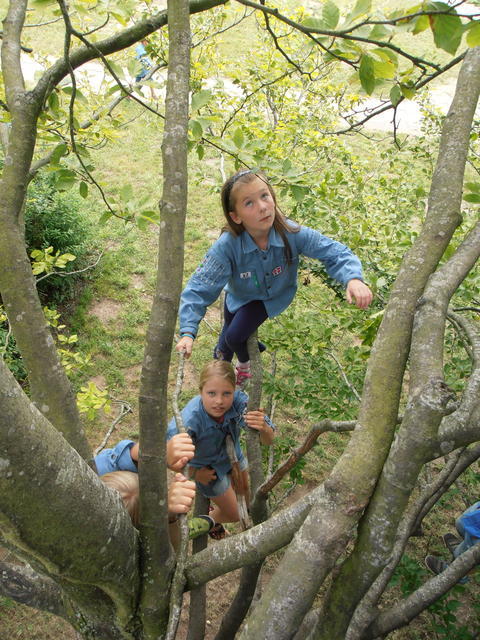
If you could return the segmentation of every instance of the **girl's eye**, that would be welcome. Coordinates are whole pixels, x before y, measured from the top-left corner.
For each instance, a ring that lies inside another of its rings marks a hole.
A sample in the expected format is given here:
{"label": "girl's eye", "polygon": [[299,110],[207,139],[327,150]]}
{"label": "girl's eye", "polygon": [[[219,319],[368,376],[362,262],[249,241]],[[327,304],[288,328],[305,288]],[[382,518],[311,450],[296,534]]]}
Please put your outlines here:
{"label": "girl's eye", "polygon": [[270,192],[265,192],[262,194],[262,198],[268,198],[270,194],[268,193]]}
{"label": "girl's eye", "polygon": [[208,395],[212,397],[215,396],[215,392],[214,391],[210,391],[206,393],[208,394]]}

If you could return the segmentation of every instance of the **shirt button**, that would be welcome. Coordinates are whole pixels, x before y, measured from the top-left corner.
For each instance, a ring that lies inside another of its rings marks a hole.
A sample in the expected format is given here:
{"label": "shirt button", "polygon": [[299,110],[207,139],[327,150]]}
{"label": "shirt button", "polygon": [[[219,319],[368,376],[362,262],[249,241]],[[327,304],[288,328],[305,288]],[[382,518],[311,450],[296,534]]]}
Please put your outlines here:
{"label": "shirt button", "polygon": [[268,256],[264,255],[262,256],[263,260],[266,260],[268,258],[266,257]]}

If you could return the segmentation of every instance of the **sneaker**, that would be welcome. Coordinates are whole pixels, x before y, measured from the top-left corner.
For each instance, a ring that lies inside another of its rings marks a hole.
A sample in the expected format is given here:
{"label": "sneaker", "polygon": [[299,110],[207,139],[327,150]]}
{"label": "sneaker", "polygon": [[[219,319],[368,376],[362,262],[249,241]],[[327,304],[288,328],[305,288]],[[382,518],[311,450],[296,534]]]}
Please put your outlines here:
{"label": "sneaker", "polygon": [[200,516],[190,518],[188,522],[189,535],[189,539],[194,539],[202,535],[209,533],[215,526],[215,521],[210,516],[206,515],[198,515]]}
{"label": "sneaker", "polygon": [[451,554],[454,558],[454,551],[457,546],[461,543],[460,539],[454,535],[450,533],[445,533],[442,537],[446,548]]}
{"label": "sneaker", "polygon": [[[430,555],[426,555],[424,562],[426,566],[430,571],[436,575],[438,575],[448,568],[449,564],[440,558],[436,556]],[[457,583],[462,585],[467,584],[469,581],[468,575],[463,577]]]}
{"label": "sneaker", "polygon": [[444,571],[449,566],[447,562],[436,556],[432,555],[427,555],[424,560],[426,566],[433,574],[438,575]]}
{"label": "sneaker", "polygon": [[240,368],[238,365],[236,368],[236,385],[240,387],[246,383],[246,381],[252,377],[250,372],[250,368],[244,369],[246,368]]}

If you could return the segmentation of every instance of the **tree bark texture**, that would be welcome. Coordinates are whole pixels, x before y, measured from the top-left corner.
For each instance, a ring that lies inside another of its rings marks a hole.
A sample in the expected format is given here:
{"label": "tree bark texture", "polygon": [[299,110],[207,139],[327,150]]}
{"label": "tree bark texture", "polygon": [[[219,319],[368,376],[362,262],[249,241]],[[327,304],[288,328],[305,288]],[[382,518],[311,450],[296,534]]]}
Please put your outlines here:
{"label": "tree bark texture", "polygon": [[[130,627],[135,616],[136,594],[139,584],[137,535],[117,493],[107,488],[96,475],[28,399],[0,358],[0,535],[15,553],[39,572],[55,581],[62,593],[70,622],[83,633],[88,630],[92,638],[131,638]],[[102,636],[105,625],[112,627],[112,634]]]}
{"label": "tree bark texture", "polygon": [[[276,572],[245,626],[240,638],[264,637],[278,640],[290,638],[309,609],[319,588],[344,546],[347,538],[369,500],[389,451],[397,418],[403,375],[409,351],[415,308],[429,278],[435,269],[460,221],[460,208],[464,171],[471,125],[478,98],[479,84],[479,53],[475,49],[468,52],[458,79],[457,90],[443,129],[438,160],[433,178],[425,224],[414,245],[404,258],[370,357],[365,380],[357,429],[353,432],[350,442],[326,482],[323,499],[313,506],[303,525],[294,538]],[[326,610],[328,622],[321,630],[329,640],[344,635],[349,617],[348,608],[341,609],[331,603]],[[343,586],[338,582],[338,591],[342,592]]]}
{"label": "tree bark texture", "polygon": [[[451,296],[472,267],[478,254],[478,242],[475,250],[468,250],[473,243],[467,242],[446,265],[430,278],[418,304],[412,338],[409,397],[403,420],[366,513],[361,522],[355,550],[344,564],[329,594],[322,618],[313,637],[324,640],[343,639],[356,606],[387,562],[394,542],[397,528],[423,465],[430,457],[442,418],[449,413],[448,403],[453,401],[453,395],[443,382],[443,353],[445,318]],[[429,247],[433,250],[438,243],[431,216],[442,221],[438,228],[438,234],[446,233],[450,239],[458,221],[463,182],[463,170],[465,166],[472,120],[480,91],[480,51],[473,50],[467,56],[459,76],[456,93],[446,120],[430,196],[425,233],[432,224]],[[447,180],[447,172],[452,179],[448,201],[443,183],[440,188],[439,179]]]}
{"label": "tree bark texture", "polygon": [[25,91],[20,63],[20,37],[25,15],[26,2],[11,3],[4,23],[5,27],[2,42],[2,65],[7,103],[11,114],[11,127],[0,185],[0,226],[2,230],[0,237],[0,290],[5,310],[27,369],[32,398],[39,409],[85,459],[91,460],[91,452],[80,422],[75,396],[61,363],[38,297],[35,280],[26,251],[21,217],[28,181],[28,174],[35,146],[37,121],[42,105],[42,97]]}
{"label": "tree bark texture", "polygon": [[168,619],[168,601],[174,558],[170,545],[164,543],[168,540],[166,464],[167,388],[172,346],[183,274],[184,234],[187,200],[187,158],[190,52],[189,4],[187,0],[168,0],[169,59],[162,152],[163,168],[163,190],[160,205],[160,225],[156,289],[148,329],[141,376],[140,405],[140,500],[143,576],[141,602],[142,616],[146,640],[158,638],[165,629]]}

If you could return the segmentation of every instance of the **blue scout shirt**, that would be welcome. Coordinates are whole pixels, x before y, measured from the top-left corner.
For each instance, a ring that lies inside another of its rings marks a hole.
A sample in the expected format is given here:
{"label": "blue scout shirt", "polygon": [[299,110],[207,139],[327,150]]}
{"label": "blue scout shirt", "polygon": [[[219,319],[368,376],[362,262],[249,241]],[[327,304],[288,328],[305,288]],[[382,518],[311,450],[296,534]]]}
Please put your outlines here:
{"label": "blue scout shirt", "polygon": [[[215,471],[219,479],[231,471],[231,466],[226,449],[225,442],[226,435],[230,434],[233,440],[237,457],[240,462],[245,458],[240,446],[240,429],[247,426],[244,420],[243,415],[247,405],[248,397],[243,391],[236,391],[231,408],[224,415],[223,422],[219,423],[206,412],[200,396],[195,397],[187,403],[181,413],[184,424],[195,445],[195,456],[189,461],[189,465],[196,468],[211,466]],[[178,431],[173,417],[167,428],[167,440],[174,436]],[[266,417],[267,422],[273,429],[274,427],[270,420]]]}
{"label": "blue scout shirt", "polygon": [[137,467],[131,457],[130,452],[131,448],[134,446],[135,442],[131,440],[126,439],[119,442],[115,447],[102,450],[95,458],[98,475],[101,476],[109,472],[122,470],[131,471],[137,473],[138,471]]}
{"label": "blue scout shirt", "polygon": [[286,232],[292,252],[292,263],[288,266],[285,256],[283,239],[272,226],[269,235],[268,248],[262,251],[246,231],[237,236],[225,231],[207,253],[202,263],[193,274],[182,293],[180,309],[180,331],[196,335],[199,323],[205,314],[206,308],[216,300],[225,286],[227,294],[226,301],[228,310],[233,313],[252,300],[263,300],[269,318],[278,315],[290,304],[296,292],[299,254],[320,260],[324,265],[328,274],[345,286],[352,279],[363,279],[360,260],[348,247],[323,235],[313,229],[288,221],[299,229],[298,233]]}
{"label": "blue scout shirt", "polygon": [[480,541],[480,501],[475,503],[470,507],[464,511],[457,521],[457,526],[461,531],[463,528],[463,535],[466,545],[465,549],[472,546]]}

